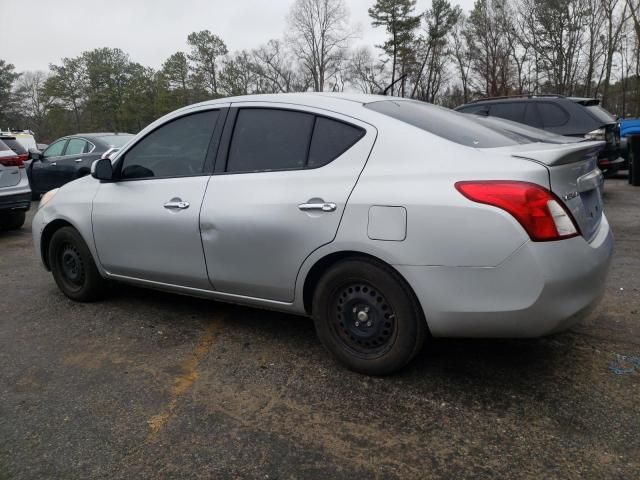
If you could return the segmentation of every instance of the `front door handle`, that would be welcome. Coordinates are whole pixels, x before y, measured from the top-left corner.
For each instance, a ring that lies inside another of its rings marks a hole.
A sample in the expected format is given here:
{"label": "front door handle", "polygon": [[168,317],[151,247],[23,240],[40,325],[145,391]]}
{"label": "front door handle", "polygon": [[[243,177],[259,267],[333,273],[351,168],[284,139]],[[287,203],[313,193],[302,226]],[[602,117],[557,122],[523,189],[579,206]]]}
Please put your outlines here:
{"label": "front door handle", "polygon": [[75,160],[76,163],[80,163],[84,160],[80,158],[79,159],[75,159]]}
{"label": "front door handle", "polygon": [[49,165],[53,166],[57,166],[57,162],[53,162]]}
{"label": "front door handle", "polygon": [[189,208],[190,204],[188,202],[179,200],[173,200],[164,204],[164,208],[172,210],[176,210],[180,209],[181,210]]}
{"label": "front door handle", "polygon": [[314,211],[331,212],[336,211],[337,207],[335,203],[319,201],[316,201],[316,198],[305,203],[298,205],[298,208],[302,211]]}

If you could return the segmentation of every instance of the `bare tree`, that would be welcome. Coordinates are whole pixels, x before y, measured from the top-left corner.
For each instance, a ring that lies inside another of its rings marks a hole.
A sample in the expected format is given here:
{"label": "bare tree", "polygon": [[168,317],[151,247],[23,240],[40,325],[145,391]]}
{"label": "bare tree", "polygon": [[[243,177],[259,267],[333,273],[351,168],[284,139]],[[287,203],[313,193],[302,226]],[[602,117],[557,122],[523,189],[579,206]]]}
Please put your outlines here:
{"label": "bare tree", "polygon": [[44,86],[48,75],[45,71],[29,71],[23,73],[19,78],[17,82],[17,94],[22,102],[22,113],[34,123],[34,130],[41,131],[46,120],[46,116],[53,102],[52,98],[46,94]]}
{"label": "bare tree", "polygon": [[261,82],[261,91],[268,93],[285,93],[299,91],[306,91],[312,83],[310,76],[300,73],[296,67],[290,53],[285,48],[283,44],[280,40],[270,40],[269,42],[253,51],[253,61],[256,68],[256,72]]}
{"label": "bare tree", "polygon": [[426,24],[425,33],[418,41],[419,49],[423,54],[423,59],[416,76],[411,96],[415,98],[416,94],[420,89],[420,98],[429,102],[434,102],[441,86],[450,51],[447,41],[450,33],[461,16],[462,11],[459,6],[453,7],[448,0],[433,0],[431,8],[425,12],[423,16]]}
{"label": "bare tree", "polygon": [[365,46],[357,49],[350,55],[348,65],[348,78],[350,83],[356,88],[364,93],[379,93],[384,89],[386,84],[389,83],[386,69],[385,62],[375,59],[370,47]]}
{"label": "bare tree", "polygon": [[606,46],[606,59],[605,74],[602,97],[603,104],[606,104],[609,94],[614,54],[619,48],[621,34],[626,23],[630,16],[627,9],[627,3],[623,0],[601,0],[603,13],[605,20],[605,34],[603,38]]}
{"label": "bare tree", "polygon": [[327,80],[333,77],[339,72],[341,60],[352,35],[348,28],[348,13],[344,0],[296,0],[289,13],[288,22],[290,31],[289,38],[294,46],[294,51],[312,78],[314,91],[323,91]]}
{"label": "bare tree", "polygon": [[460,78],[463,103],[468,103],[470,97],[469,81],[471,65],[471,56],[465,32],[467,31],[467,17],[462,13],[458,21],[451,32],[449,42],[452,46],[452,53],[457,72]]}

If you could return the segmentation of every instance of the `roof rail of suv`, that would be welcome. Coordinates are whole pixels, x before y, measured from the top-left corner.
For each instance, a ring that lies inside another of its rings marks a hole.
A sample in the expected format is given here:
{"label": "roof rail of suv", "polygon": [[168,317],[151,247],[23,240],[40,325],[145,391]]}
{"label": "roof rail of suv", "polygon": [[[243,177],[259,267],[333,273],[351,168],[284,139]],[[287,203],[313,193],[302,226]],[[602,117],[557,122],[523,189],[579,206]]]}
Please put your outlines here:
{"label": "roof rail of suv", "polygon": [[567,98],[563,95],[557,94],[521,94],[517,95],[500,96],[492,97],[487,97],[475,100],[469,102],[467,103],[472,104],[486,101],[497,100],[509,99],[520,98],[538,98],[542,97],[547,98]]}

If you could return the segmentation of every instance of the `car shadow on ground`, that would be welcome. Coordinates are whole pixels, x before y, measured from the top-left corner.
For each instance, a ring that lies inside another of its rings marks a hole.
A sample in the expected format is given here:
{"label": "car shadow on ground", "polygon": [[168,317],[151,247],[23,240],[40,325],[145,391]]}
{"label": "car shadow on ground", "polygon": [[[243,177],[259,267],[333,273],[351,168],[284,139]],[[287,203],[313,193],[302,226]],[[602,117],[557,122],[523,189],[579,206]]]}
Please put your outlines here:
{"label": "car shadow on ground", "polygon": [[[571,376],[576,336],[570,332],[542,338],[530,339],[427,339],[422,350],[406,368],[387,379],[401,383],[430,378],[428,383],[445,382],[452,388],[457,384],[462,388],[499,389],[506,392],[527,394],[544,387],[539,383],[548,380],[560,370],[564,375]],[[325,351],[316,336],[313,322],[310,318],[167,293],[130,286],[119,285],[114,288],[107,301],[143,309],[152,308],[167,312],[172,322],[176,321],[181,329],[196,325],[204,328],[213,316],[224,317],[225,326],[224,332],[238,339],[272,343],[273,349],[282,349],[283,361],[297,361],[310,355],[328,368],[358,377],[333,361]]]}

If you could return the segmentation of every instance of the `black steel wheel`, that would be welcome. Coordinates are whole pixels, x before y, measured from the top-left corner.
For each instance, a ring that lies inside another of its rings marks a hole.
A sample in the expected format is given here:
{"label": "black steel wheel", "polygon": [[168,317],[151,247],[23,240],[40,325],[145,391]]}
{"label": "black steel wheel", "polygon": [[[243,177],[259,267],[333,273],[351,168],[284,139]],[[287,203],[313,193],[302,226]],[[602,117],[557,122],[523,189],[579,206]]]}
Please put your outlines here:
{"label": "black steel wheel", "polygon": [[96,300],[104,294],[106,283],[98,271],[90,251],[79,233],[73,227],[63,227],[54,233],[49,244],[48,255],[49,264],[54,278],[61,291],[68,297],[74,300],[84,302]]}
{"label": "black steel wheel", "polygon": [[427,331],[426,323],[420,307],[410,287],[395,270],[380,262],[366,258],[344,260],[328,270],[320,280],[314,293],[312,311],[317,333],[324,346],[342,363],[352,370],[371,375],[383,375],[392,373],[406,365],[421,348]]}
{"label": "black steel wheel", "polygon": [[395,330],[395,314],[393,308],[383,295],[372,286],[367,283],[360,282],[344,286],[338,294],[334,295],[335,303],[335,312],[333,320],[333,325],[338,336],[343,342],[346,347],[362,355],[374,357],[384,353],[393,342]]}

